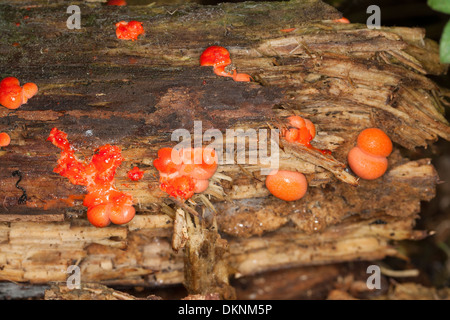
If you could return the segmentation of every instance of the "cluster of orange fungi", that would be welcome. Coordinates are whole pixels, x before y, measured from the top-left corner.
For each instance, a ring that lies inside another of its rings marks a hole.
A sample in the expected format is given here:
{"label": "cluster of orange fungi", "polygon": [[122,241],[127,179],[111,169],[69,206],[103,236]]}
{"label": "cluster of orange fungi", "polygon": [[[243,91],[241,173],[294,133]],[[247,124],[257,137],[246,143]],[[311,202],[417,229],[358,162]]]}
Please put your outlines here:
{"label": "cluster of orange fungi", "polygon": [[[123,160],[120,149],[115,146],[107,145],[99,147],[89,163],[83,162],[76,158],[74,149],[67,139],[67,134],[53,127],[48,139],[62,151],[54,171],[69,179],[71,183],[85,186],[88,192],[83,202],[88,209],[87,213],[88,219],[94,226],[104,227],[112,223],[119,224],[128,223],[136,214],[131,196],[117,190],[114,184],[114,177],[117,169]],[[214,150],[207,148],[189,148],[181,149],[163,148],[158,151],[158,158],[154,160],[153,165],[159,171],[160,181],[160,189],[176,199],[187,200],[197,193],[205,192],[209,185],[209,180],[217,170],[218,160]],[[381,177],[388,168],[387,158],[392,151],[392,141],[381,129],[369,128],[361,132],[357,139],[357,145],[348,153],[348,163],[353,172],[363,179],[372,180]],[[286,201],[295,201],[305,196],[308,186],[306,177],[300,172],[281,170],[274,170],[266,177],[266,186],[272,195]],[[216,75],[231,78],[235,81],[247,82],[253,78],[249,74],[238,73],[235,69],[227,70],[232,64],[230,54],[226,48],[214,45],[205,49],[200,57],[200,66],[211,66]],[[0,104],[9,109],[16,109],[25,103],[39,91],[35,83],[26,83],[21,87],[18,78],[8,77],[0,81]],[[310,142],[316,137],[316,127],[310,120],[295,115],[288,117],[288,127],[281,130],[281,137],[292,143],[298,143],[327,155],[331,151],[315,149]],[[145,31],[140,21],[121,21],[116,24],[116,35],[118,39],[137,41],[138,36]],[[137,181],[143,178],[144,172],[136,166],[126,174],[130,180]],[[12,138],[3,131],[0,135],[0,147],[8,146]],[[109,0],[106,5],[123,6],[128,4],[123,0]],[[333,21],[339,23],[350,23],[346,18]],[[280,30],[284,32],[293,32],[295,28]]]}

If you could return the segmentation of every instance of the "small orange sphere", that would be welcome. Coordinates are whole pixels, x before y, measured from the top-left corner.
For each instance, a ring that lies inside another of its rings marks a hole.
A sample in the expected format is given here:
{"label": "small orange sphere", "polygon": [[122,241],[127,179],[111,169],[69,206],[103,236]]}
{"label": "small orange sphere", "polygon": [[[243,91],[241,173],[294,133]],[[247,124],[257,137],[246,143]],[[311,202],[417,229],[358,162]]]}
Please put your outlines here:
{"label": "small orange sphere", "polygon": [[23,97],[22,88],[18,85],[2,85],[4,86],[0,86],[0,104],[9,109],[16,109],[20,107],[23,103]]}
{"label": "small orange sphere", "polygon": [[296,128],[290,128],[285,131],[284,138],[289,142],[293,142],[297,141],[299,134],[299,130]]}
{"label": "small orange sphere", "polygon": [[296,116],[292,116],[288,117],[289,123],[292,126],[297,128],[301,128],[305,126],[305,121],[302,117],[295,115]]}
{"label": "small orange sphere", "polygon": [[3,132],[1,133],[0,134],[0,147],[5,147],[9,145],[11,140],[9,135],[7,133]]}
{"label": "small orange sphere", "polygon": [[201,193],[205,191],[209,186],[209,180],[207,179],[193,179],[195,184],[194,193]]}
{"label": "small orange sphere", "polygon": [[20,86],[20,83],[18,79],[14,77],[6,77],[0,81],[0,87],[5,86]]}
{"label": "small orange sphere", "polygon": [[27,100],[34,96],[38,91],[38,88],[36,84],[34,83],[25,83],[22,88],[23,92],[24,100]]}
{"label": "small orange sphere", "polygon": [[366,152],[370,154],[375,156],[386,157],[390,155],[392,151],[393,147],[391,139],[387,136],[385,132],[380,129],[376,128],[369,128],[362,131],[359,135],[357,139],[357,146]]}
{"label": "small orange sphere", "polygon": [[111,212],[112,205],[110,204],[99,204],[101,205],[94,206],[89,208],[87,212],[87,217],[90,223],[95,226],[100,228],[108,226],[111,222],[109,217]]}
{"label": "small orange sphere", "polygon": [[136,212],[133,206],[129,205],[113,205],[111,208],[109,218],[113,224],[124,224],[130,222],[134,217]]}
{"label": "small orange sphere", "polygon": [[367,180],[372,180],[376,179],[380,177],[386,172],[388,165],[388,161],[386,157],[374,156],[364,151],[358,147],[354,147],[348,154],[348,161],[349,165],[353,172],[361,178]]}
{"label": "small orange sphere", "polygon": [[116,35],[118,39],[129,40],[136,41],[139,35],[144,33],[144,29],[141,22],[133,20],[134,21],[125,22],[127,21],[121,21],[115,24],[116,28]]}
{"label": "small orange sphere", "polygon": [[204,50],[200,57],[200,64],[201,66],[205,66],[224,67],[230,64],[231,64],[231,60],[229,51],[225,48],[220,46],[210,46]]}
{"label": "small orange sphere", "polygon": [[291,171],[282,170],[278,170],[275,174],[269,174],[266,179],[266,185],[267,189],[271,192],[271,194],[280,199],[287,201],[292,201],[301,199],[306,193],[307,189],[307,181],[305,177],[302,173]]}

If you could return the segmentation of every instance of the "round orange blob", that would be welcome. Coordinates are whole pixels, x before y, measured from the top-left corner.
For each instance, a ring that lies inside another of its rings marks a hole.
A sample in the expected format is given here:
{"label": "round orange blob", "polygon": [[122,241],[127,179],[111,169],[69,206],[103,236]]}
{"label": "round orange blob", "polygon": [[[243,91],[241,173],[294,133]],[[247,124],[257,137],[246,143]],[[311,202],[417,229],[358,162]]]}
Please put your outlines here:
{"label": "round orange blob", "polygon": [[0,81],[0,87],[5,86],[19,86],[20,84],[19,80],[17,78],[13,77],[6,77]]}
{"label": "round orange blob", "polygon": [[284,135],[284,138],[289,142],[293,142],[297,141],[299,134],[299,130],[296,128],[289,128],[291,129],[287,129]]}
{"label": "round orange blob", "polygon": [[133,40],[131,41],[137,40],[137,39],[139,35],[144,33],[144,29],[141,22],[133,20],[133,21],[128,22],[124,21],[121,21],[115,24],[116,28],[116,35],[118,39],[129,40]]}
{"label": "round orange blob", "polygon": [[160,189],[173,197],[187,200],[196,193],[200,193],[206,190],[209,184],[209,179],[213,176],[217,169],[218,163],[218,156],[214,149],[209,147],[203,147],[199,148],[185,148],[177,150],[170,148],[163,148],[158,151],[158,158],[154,160],[153,164],[160,174]]}
{"label": "round orange blob", "polygon": [[210,148],[187,148],[181,150],[181,154],[183,159],[183,165],[179,171],[181,175],[185,175],[189,176],[193,178],[202,180],[211,178],[216,171],[218,163],[218,158],[216,153],[214,149]]}
{"label": "round orange blob", "polygon": [[90,223],[95,226],[101,228],[101,227],[105,227],[109,225],[111,221],[110,218],[111,209],[112,205],[110,204],[102,204],[92,207],[90,207],[87,212],[87,217]]}
{"label": "round orange blob", "polygon": [[9,135],[7,133],[3,132],[1,133],[0,134],[0,147],[5,147],[9,145],[11,140]]}
{"label": "round orange blob", "polygon": [[290,116],[288,118],[290,125],[294,127],[299,128],[305,127],[305,121],[302,117],[298,116]]}
{"label": "round orange blob", "polygon": [[25,83],[22,88],[23,90],[23,94],[25,102],[23,103],[26,103],[26,100],[31,98],[32,97],[38,92],[38,88],[36,84],[32,83]]}
{"label": "round orange blob", "polygon": [[0,104],[9,109],[15,109],[19,108],[22,104],[23,102],[23,98],[22,89],[19,85],[7,84],[8,85],[4,85],[0,86]]}
{"label": "round orange blob", "polygon": [[367,180],[373,180],[378,178],[382,176],[386,171],[388,167],[388,161],[386,157],[374,156],[364,151],[358,147],[354,147],[348,154],[348,161],[349,165],[353,172],[361,178]]}
{"label": "round orange blob", "polygon": [[306,140],[308,140],[307,142],[315,138],[316,132],[315,126],[309,119],[305,119],[297,115],[293,116],[292,116],[288,117],[289,123],[292,126],[298,129],[306,128],[307,129],[308,137],[309,138],[305,137],[305,133],[301,134],[302,136],[303,137],[299,137],[301,143]]}
{"label": "round orange blob", "polygon": [[129,222],[134,218],[135,214],[135,210],[133,206],[129,205],[113,205],[111,209],[109,217],[112,223],[117,224],[124,224]]}
{"label": "round orange blob", "polygon": [[333,22],[342,23],[348,24],[350,23],[349,19],[348,19],[344,17],[341,17],[343,18],[333,20]]}
{"label": "round orange blob", "polygon": [[207,179],[193,179],[195,184],[194,193],[201,193],[205,191],[209,186],[209,180]]}
{"label": "round orange blob", "polygon": [[[181,161],[179,153],[175,149],[174,153],[172,148],[161,148],[158,152],[158,158],[153,161],[153,164],[156,169],[161,173],[168,174],[172,174],[176,172],[181,168]],[[180,164],[175,163],[173,160],[179,161],[180,163]],[[172,156],[178,156],[177,159],[171,159],[175,157]]]}
{"label": "round orange blob", "polygon": [[136,166],[134,168],[129,171],[128,171],[127,175],[130,180],[134,181],[138,181],[143,178],[145,172],[141,170]]}
{"label": "round orange blob", "polygon": [[26,83],[22,88],[18,79],[14,77],[8,77],[0,81],[0,104],[9,109],[17,109],[23,104],[27,103],[28,99],[35,95],[37,93],[38,89],[37,85],[33,83]]}
{"label": "round orange blob", "polygon": [[369,128],[362,131],[359,135],[357,139],[357,146],[366,152],[370,154],[375,156],[386,157],[390,155],[392,151],[393,147],[391,139],[387,136],[385,132],[380,129],[376,128]]}
{"label": "round orange blob", "polygon": [[309,131],[306,126],[299,129],[299,135],[296,141],[304,145],[310,145],[310,141],[311,141],[313,137]]}
{"label": "round orange blob", "polygon": [[305,177],[302,173],[290,171],[283,170],[279,170],[273,174],[269,174],[266,179],[266,185],[267,189],[271,192],[271,194],[280,199],[287,201],[293,201],[301,199],[306,193],[307,189],[307,181]]}
{"label": "round orange blob", "polygon": [[230,64],[231,64],[231,60],[229,51],[225,48],[220,46],[210,46],[204,50],[200,57],[200,64],[201,66],[205,66],[224,67]]}

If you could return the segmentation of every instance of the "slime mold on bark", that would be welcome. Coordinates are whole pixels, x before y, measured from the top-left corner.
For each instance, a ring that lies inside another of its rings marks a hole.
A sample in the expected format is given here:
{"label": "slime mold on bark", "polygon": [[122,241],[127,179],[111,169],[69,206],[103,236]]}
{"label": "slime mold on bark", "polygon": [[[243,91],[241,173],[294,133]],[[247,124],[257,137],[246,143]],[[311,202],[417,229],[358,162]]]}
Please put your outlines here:
{"label": "slime mold on bark", "polygon": [[351,149],[347,157],[349,165],[353,172],[361,178],[367,180],[373,180],[383,176],[388,167],[388,162],[387,157],[391,154],[393,147],[391,139],[381,130],[377,128],[369,128],[364,130],[358,135],[357,142],[357,146]]}
{"label": "slime mold on bark", "polygon": [[89,163],[82,162],[76,158],[74,149],[67,139],[67,134],[54,127],[49,134],[48,140],[61,150],[61,154],[58,160],[58,164],[53,171],[69,179],[72,184],[85,186],[88,192],[82,204],[88,208],[87,213],[88,220],[96,227],[103,227],[107,226],[112,222],[115,224],[123,224],[132,220],[135,215],[135,210],[132,205],[133,201],[131,196],[120,191],[115,187],[114,180],[116,170],[123,161],[120,148],[109,144],[99,147]]}
{"label": "slime mold on bark", "polygon": [[225,71],[225,67],[229,66],[231,64],[231,60],[229,51],[225,48],[220,46],[211,46],[204,50],[200,57],[200,66],[212,66],[214,71],[217,75],[227,77],[231,77],[235,81],[249,82],[251,79],[251,75],[238,73],[234,69],[232,73]]}
{"label": "slime mold on bark", "polygon": [[17,109],[23,104],[27,103],[29,99],[35,95],[38,91],[37,85],[33,83],[25,83],[22,88],[18,79],[14,77],[8,77],[3,79],[0,83],[0,104],[9,109]]}
{"label": "slime mold on bark", "polygon": [[5,147],[9,145],[11,141],[11,139],[9,135],[10,134],[8,134],[4,132],[3,132],[1,133],[0,134],[0,147]]}
{"label": "slime mold on bark", "polygon": [[214,149],[208,148],[188,148],[177,150],[170,148],[163,148],[158,151],[158,158],[154,160],[153,165],[159,171],[160,177],[160,189],[173,197],[186,200],[192,197],[196,193],[200,193],[206,190],[209,185],[209,180],[214,174],[217,168],[218,159]]}
{"label": "slime mold on bark", "polygon": [[136,21],[135,22],[134,20],[129,22],[123,21],[116,23],[116,35],[118,39],[127,40],[133,40],[131,41],[137,40],[138,36],[143,33],[144,33],[144,29],[142,25],[142,22]]}
{"label": "slime mold on bark", "polygon": [[276,197],[283,200],[288,201],[293,201],[301,199],[305,195],[307,191],[307,181],[305,177],[302,173],[293,171],[281,170],[277,170],[277,172],[271,173],[267,176],[266,181],[266,186],[270,193]]}

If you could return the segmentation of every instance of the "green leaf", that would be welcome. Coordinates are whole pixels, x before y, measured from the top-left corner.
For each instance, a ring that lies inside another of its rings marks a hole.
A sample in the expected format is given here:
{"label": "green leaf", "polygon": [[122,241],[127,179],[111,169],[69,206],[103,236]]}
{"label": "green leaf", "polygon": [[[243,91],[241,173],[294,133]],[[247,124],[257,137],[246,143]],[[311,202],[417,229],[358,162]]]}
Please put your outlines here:
{"label": "green leaf", "polygon": [[440,59],[442,63],[449,63],[450,65],[450,20],[449,20],[444,28],[440,41]]}
{"label": "green leaf", "polygon": [[429,6],[434,10],[449,14],[450,14],[450,0],[428,0],[428,6]]}

